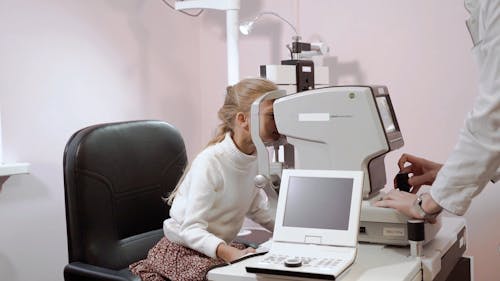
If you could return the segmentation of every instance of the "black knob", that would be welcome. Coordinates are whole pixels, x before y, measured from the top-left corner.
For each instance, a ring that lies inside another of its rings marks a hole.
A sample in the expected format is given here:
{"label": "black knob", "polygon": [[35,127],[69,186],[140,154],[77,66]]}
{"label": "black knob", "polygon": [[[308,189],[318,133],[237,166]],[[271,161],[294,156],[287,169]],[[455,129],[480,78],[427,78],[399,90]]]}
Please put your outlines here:
{"label": "black knob", "polygon": [[408,182],[409,176],[408,178],[408,173],[398,173],[395,178],[394,180],[395,188],[396,188],[402,191],[409,192],[410,192],[411,188],[411,186]]}

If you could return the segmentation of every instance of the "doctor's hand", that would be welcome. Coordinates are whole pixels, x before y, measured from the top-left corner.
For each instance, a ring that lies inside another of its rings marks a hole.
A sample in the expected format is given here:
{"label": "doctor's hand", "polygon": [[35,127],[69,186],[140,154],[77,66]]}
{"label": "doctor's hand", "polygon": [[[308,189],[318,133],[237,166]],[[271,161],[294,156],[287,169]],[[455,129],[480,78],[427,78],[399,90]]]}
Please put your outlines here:
{"label": "doctor's hand", "polygon": [[[411,190],[412,193],[417,193],[422,185],[432,185],[435,179],[437,174],[441,168],[443,164],[436,163],[423,158],[418,157],[404,153],[400,158],[398,162],[400,173],[409,173],[414,174],[408,180],[409,185],[414,187]],[[409,162],[409,165],[404,165]]]}
{"label": "doctor's hand", "polygon": [[[391,191],[382,197],[380,201],[375,201],[372,205],[379,207],[391,208],[395,209],[408,217],[418,219],[424,219],[415,208],[414,204],[416,203],[417,195],[412,193],[401,191],[396,189]],[[425,206],[421,206],[430,214],[439,213],[442,209],[427,193],[426,201],[424,202]],[[425,219],[432,224],[436,222],[435,216],[431,218]]]}
{"label": "doctor's hand", "polygon": [[397,210],[401,213],[411,218],[422,219],[413,207],[413,204],[417,198],[417,195],[412,193],[401,191],[396,189],[391,191],[382,197],[380,201],[375,201],[372,205],[379,207],[392,208]]}

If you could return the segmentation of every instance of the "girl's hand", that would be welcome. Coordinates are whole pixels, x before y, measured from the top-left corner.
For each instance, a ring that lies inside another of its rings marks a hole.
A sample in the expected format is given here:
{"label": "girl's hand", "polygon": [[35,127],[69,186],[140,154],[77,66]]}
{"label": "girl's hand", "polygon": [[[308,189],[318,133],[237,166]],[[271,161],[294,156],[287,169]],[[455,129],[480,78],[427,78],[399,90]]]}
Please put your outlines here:
{"label": "girl's hand", "polygon": [[242,250],[236,248],[231,246],[229,246],[223,243],[221,243],[217,248],[216,252],[218,257],[229,263],[235,260],[240,258],[245,255],[249,253],[255,253],[255,249],[250,247]]}

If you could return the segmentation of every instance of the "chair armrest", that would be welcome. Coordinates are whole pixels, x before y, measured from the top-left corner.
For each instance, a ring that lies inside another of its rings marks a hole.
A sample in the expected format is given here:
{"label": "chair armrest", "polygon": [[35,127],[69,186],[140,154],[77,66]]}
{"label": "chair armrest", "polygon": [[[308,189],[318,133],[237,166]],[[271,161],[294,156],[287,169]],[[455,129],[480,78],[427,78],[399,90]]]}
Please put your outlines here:
{"label": "chair armrest", "polygon": [[73,262],[65,266],[64,271],[64,281],[86,281],[90,280],[97,281],[125,281],[140,280],[139,278],[131,273],[127,269],[123,270],[115,270],[83,263],[79,262]]}

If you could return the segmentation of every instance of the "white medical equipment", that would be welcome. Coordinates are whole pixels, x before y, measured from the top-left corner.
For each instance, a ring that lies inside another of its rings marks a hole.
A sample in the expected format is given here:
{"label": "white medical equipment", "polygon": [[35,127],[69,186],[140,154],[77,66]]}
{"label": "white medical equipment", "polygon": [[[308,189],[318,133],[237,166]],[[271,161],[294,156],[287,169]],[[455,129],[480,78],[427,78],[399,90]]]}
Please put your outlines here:
{"label": "white medical equipment", "polygon": [[276,83],[280,89],[284,89],[288,93],[292,93],[304,91],[327,86],[329,85],[329,68],[326,66],[318,66],[310,59],[314,56],[326,55],[329,51],[329,47],[324,42],[312,42],[314,43],[301,42],[301,37],[297,35],[292,37],[292,43],[286,47],[290,50],[290,60],[282,60],[280,65],[260,65],[260,76]]}
{"label": "white medical equipment", "polygon": [[[378,200],[379,192],[386,185],[386,178],[384,158],[387,153],[403,146],[403,139],[386,86],[335,86],[286,95],[285,90],[271,92],[256,100],[252,106],[252,125],[252,138],[257,150],[259,173],[256,179],[256,186],[264,188],[272,204],[277,198],[276,194],[282,167],[300,169],[360,170],[364,172],[363,199],[360,226],[359,241],[398,245],[410,245],[409,239],[415,235],[408,230],[426,234],[423,243],[432,240],[440,227],[439,223],[433,225],[421,223],[417,228],[408,225],[409,218],[390,208],[372,207],[371,200]],[[279,133],[283,136],[279,144],[271,144],[275,149],[274,161],[270,162],[267,147],[258,136],[259,129],[258,122],[260,102],[267,99],[276,99],[274,106],[275,121]],[[284,146],[283,153],[276,153],[278,146]]]}
{"label": "white medical equipment", "polygon": [[359,171],[315,170],[287,169],[283,172],[272,245],[268,253],[255,259],[253,263],[246,265],[246,271],[253,273],[334,280],[352,264],[356,258],[358,241],[357,242],[362,193],[363,173]]}

